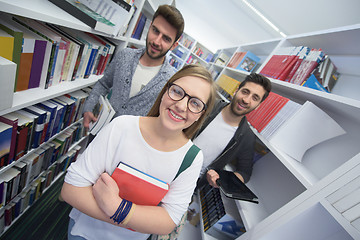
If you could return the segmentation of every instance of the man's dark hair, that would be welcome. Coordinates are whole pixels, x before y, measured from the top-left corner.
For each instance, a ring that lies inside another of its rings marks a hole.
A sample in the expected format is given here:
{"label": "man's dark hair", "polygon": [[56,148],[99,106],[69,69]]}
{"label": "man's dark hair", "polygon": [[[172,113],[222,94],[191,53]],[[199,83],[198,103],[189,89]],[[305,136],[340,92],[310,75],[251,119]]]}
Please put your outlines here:
{"label": "man's dark hair", "polygon": [[253,82],[253,83],[261,85],[265,90],[265,93],[261,101],[262,102],[266,99],[271,91],[272,88],[270,80],[266,77],[260,74],[254,73],[252,73],[246,77],[244,81],[241,82],[238,89],[242,88],[247,82]]}
{"label": "man's dark hair", "polygon": [[177,29],[177,32],[176,37],[174,42],[175,42],[179,39],[182,34],[184,30],[184,24],[185,26],[184,20],[182,15],[178,9],[170,5],[160,5],[154,15],[152,20],[153,22],[155,18],[160,15],[160,16],[164,17],[167,22],[175,28]]}

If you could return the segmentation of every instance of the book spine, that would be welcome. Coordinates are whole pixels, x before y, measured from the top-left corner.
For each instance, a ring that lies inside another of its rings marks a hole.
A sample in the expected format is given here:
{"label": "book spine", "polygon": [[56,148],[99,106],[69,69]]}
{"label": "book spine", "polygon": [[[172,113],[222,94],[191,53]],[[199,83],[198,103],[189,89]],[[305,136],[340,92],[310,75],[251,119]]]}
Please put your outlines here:
{"label": "book spine", "polygon": [[33,60],[32,58],[32,60],[31,71],[29,79],[29,83],[28,88],[35,88],[39,87],[42,71],[44,60],[46,49],[46,41],[38,40],[35,41]]}

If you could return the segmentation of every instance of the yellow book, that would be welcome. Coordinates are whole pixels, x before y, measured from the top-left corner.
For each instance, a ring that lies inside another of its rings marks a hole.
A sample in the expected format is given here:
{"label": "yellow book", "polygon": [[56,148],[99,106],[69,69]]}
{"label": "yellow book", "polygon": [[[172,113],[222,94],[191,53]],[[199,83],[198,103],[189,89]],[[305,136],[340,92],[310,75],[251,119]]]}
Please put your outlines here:
{"label": "yellow book", "polygon": [[14,41],[14,37],[4,31],[5,30],[0,29],[0,56],[1,56],[11,61],[13,60]]}
{"label": "yellow book", "polygon": [[225,91],[232,96],[234,96],[233,95],[239,86],[241,82],[227,75],[223,74],[222,74],[216,82],[218,85],[220,87]]}

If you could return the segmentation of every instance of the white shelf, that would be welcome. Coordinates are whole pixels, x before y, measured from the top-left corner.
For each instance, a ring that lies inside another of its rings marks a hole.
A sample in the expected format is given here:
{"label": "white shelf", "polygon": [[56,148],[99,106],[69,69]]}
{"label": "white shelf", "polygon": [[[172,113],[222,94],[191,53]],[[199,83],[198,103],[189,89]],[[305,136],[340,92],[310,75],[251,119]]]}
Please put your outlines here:
{"label": "white shelf", "polygon": [[332,217],[322,206],[318,203],[292,219],[289,219],[287,223],[263,236],[258,240],[271,240],[275,239],[280,240],[290,240],[288,239],[297,240],[309,239],[344,240],[351,240],[353,239]]}
{"label": "white shelf", "polygon": [[171,52],[170,51],[170,56],[175,58],[182,63],[185,61],[185,60],[176,55],[175,53]]}
{"label": "white shelf", "polygon": [[102,76],[91,75],[88,79],[76,79],[75,81],[63,82],[58,85],[52,86],[47,89],[35,88],[22,91],[14,93],[13,104],[11,108],[1,111],[0,110],[0,115],[15,111],[25,107],[30,106],[43,101],[60,96],[64,94],[78,90],[94,84],[98,79],[102,77]]}
{"label": "white shelf", "polygon": [[34,0],[30,1],[24,0],[14,0],[8,1],[4,0],[0,0],[0,7],[1,11],[21,16],[38,20],[62,26],[82,31],[94,33],[100,35],[108,36],[110,35],[97,31],[93,30],[93,29],[79,20],[75,17],[63,10],[59,8],[48,0]]}
{"label": "white shelf", "polygon": [[191,56],[195,57],[197,59],[201,62],[202,65],[206,65],[209,64],[209,63],[205,61],[206,60],[201,57],[192,52],[191,51]]}

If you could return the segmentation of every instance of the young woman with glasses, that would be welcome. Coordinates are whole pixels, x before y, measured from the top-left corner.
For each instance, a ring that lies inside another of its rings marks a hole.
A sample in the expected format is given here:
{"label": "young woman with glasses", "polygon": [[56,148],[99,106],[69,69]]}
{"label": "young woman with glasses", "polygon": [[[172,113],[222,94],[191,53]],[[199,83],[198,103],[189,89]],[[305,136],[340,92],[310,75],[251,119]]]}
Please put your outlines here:
{"label": "young woman with glasses", "polygon": [[[163,88],[148,115],[143,117],[125,115],[116,118],[101,130],[77,161],[71,164],[66,175],[61,195],[65,201],[74,207],[70,214],[69,239],[147,239],[150,234],[169,234],[180,221],[190,202],[203,161],[203,156],[200,150],[190,166],[175,178],[186,153],[193,145],[191,138],[201,125],[207,115],[212,109],[216,96],[215,85],[209,72],[203,67],[196,65],[188,65],[176,73]],[[170,188],[158,206],[149,206],[137,205],[119,197],[119,189],[116,183],[110,176],[120,161],[170,184]]]}

